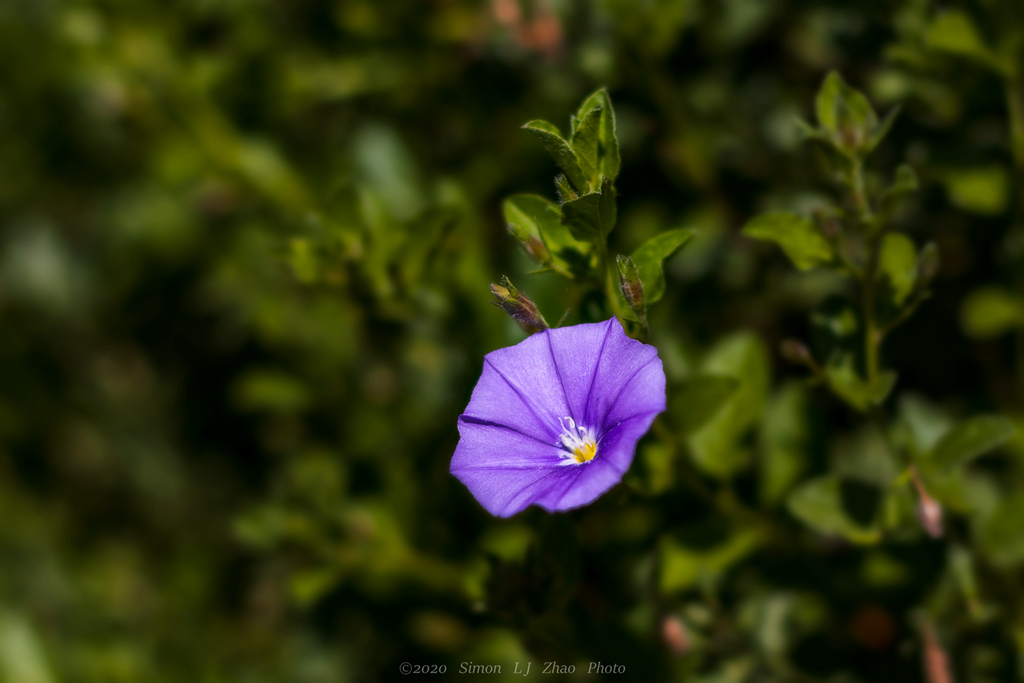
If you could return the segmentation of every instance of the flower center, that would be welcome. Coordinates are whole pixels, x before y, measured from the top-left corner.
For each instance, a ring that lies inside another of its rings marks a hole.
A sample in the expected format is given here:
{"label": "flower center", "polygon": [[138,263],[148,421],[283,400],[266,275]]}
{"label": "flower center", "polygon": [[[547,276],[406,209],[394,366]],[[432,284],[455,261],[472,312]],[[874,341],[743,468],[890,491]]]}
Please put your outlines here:
{"label": "flower center", "polygon": [[562,427],[561,442],[567,452],[564,456],[566,460],[561,464],[580,464],[592,460],[597,452],[597,441],[591,429],[577,424],[570,416],[565,418],[568,423],[568,427],[564,424],[563,419],[559,417],[559,422]]}

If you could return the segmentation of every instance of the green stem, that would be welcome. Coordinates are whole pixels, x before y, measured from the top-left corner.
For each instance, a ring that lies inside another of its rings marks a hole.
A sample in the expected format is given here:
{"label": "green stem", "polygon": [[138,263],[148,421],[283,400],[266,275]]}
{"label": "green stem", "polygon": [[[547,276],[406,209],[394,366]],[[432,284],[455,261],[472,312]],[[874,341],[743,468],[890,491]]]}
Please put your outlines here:
{"label": "green stem", "polygon": [[875,283],[882,232],[872,225],[873,219],[865,193],[862,161],[858,159],[853,162],[851,173],[851,190],[854,204],[863,227],[868,249],[867,260],[862,271],[862,315],[864,326],[864,339],[865,371],[867,383],[874,386],[879,373],[879,345],[880,337],[875,306]]}
{"label": "green stem", "polygon": [[613,271],[610,265],[608,257],[608,250],[606,241],[598,243],[599,263],[599,267],[603,282],[603,287],[612,313],[620,318],[624,317],[620,305],[618,294],[618,277],[617,270]]}

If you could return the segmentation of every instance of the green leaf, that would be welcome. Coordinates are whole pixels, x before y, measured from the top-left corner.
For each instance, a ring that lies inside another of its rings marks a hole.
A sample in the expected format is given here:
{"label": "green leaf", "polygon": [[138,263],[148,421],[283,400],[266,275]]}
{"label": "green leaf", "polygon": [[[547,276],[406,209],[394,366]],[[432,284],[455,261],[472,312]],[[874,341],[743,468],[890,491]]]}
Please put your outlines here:
{"label": "green leaf", "polygon": [[1001,445],[1013,436],[1015,428],[1009,420],[1000,415],[973,417],[958,425],[942,438],[932,452],[923,458],[924,462],[934,469],[950,469],[964,465],[979,456]]}
{"label": "green leaf", "polygon": [[1010,178],[1006,169],[998,164],[975,168],[962,168],[948,169],[940,174],[951,203],[955,206],[966,211],[980,215],[999,215],[1006,210],[1010,197]]}
{"label": "green leaf", "polygon": [[926,34],[926,43],[930,49],[953,53],[973,60],[1002,73],[1006,73],[1006,66],[1002,64],[996,54],[985,45],[979,31],[968,14],[960,10],[952,10],[940,13],[928,28]]}
{"label": "green leaf", "polygon": [[918,395],[910,393],[905,393],[899,399],[899,416],[901,422],[909,431],[911,453],[915,456],[932,450],[937,444],[953,427],[953,421],[946,413],[924,398]]}
{"label": "green leaf", "polygon": [[872,407],[882,403],[894,387],[897,376],[893,371],[884,371],[879,374],[874,384],[870,384],[861,378],[854,367],[852,356],[846,355],[827,365],[826,372],[830,387],[835,394],[859,411],[865,412]]}
{"label": "green leaf", "polygon": [[999,567],[1005,568],[1021,564],[1024,560],[1024,492],[1017,490],[1002,501],[987,517],[981,520],[980,527],[976,532],[979,539],[979,544],[992,563]]}
{"label": "green leaf", "polygon": [[833,71],[826,78],[818,94],[816,101],[816,109],[819,122],[822,128],[828,132],[834,145],[839,149],[848,153],[864,149],[869,145],[878,125],[877,115],[864,95],[846,84],[838,73]]}
{"label": "green leaf", "polygon": [[740,382],[740,386],[711,419],[689,437],[689,445],[694,462],[704,471],[716,477],[728,478],[745,465],[749,454],[742,445],[743,437],[760,417],[766,397],[769,381],[769,366],[767,353],[760,339],[749,333],[738,333],[721,340],[711,351],[702,366],[702,373],[730,377]]}
{"label": "green leaf", "polygon": [[560,210],[559,205],[538,195],[520,194],[507,198],[503,204],[504,217],[507,223],[516,225],[541,239],[551,255],[556,268],[579,277],[585,276],[589,270],[590,254],[590,246],[585,242],[577,240],[560,220]]}
{"label": "green leaf", "polygon": [[770,397],[761,418],[759,437],[761,456],[760,496],[762,501],[770,505],[778,503],[796,481],[806,466],[806,448],[810,433],[806,412],[808,400],[807,392],[802,383],[793,382],[785,385]]}
{"label": "green leaf", "polygon": [[865,152],[869,152],[876,148],[888,133],[898,116],[901,108],[897,106],[892,109],[885,117],[874,129],[871,133],[865,148]]}
{"label": "green leaf", "polygon": [[713,582],[722,576],[726,571],[752,553],[762,541],[761,535],[757,530],[747,529],[733,534],[724,543],[707,550],[699,550],[690,548],[668,539],[662,544],[661,551],[659,586],[663,594],[675,594],[697,585]]}
{"label": "green leaf", "polygon": [[232,389],[233,400],[242,410],[287,413],[296,413],[304,410],[311,404],[311,396],[309,390],[302,380],[290,374],[278,370],[257,368],[250,370],[236,381]]}
{"label": "green leaf", "polygon": [[746,224],[742,232],[749,237],[774,242],[780,246],[798,269],[805,270],[831,262],[833,255],[832,247],[818,231],[810,220],[792,213],[782,212],[760,214]]}
{"label": "green leaf", "polygon": [[574,121],[574,131],[571,137],[571,146],[576,155],[583,173],[588,180],[588,191],[599,187],[601,178],[599,157],[601,112],[601,108],[593,108],[579,119]]}
{"label": "green leaf", "polygon": [[901,233],[888,233],[883,237],[879,259],[879,268],[881,273],[889,282],[892,288],[893,302],[897,307],[901,306],[914,288],[917,276],[917,255],[912,241],[905,235]]}
{"label": "green leaf", "polygon": [[697,375],[686,380],[677,388],[670,392],[669,401],[669,411],[673,424],[685,435],[690,434],[704,425],[717,413],[741,386],[741,382],[734,377],[718,375]]}
{"label": "green leaf", "polygon": [[600,192],[587,194],[561,205],[561,222],[568,227],[573,236],[577,239],[592,242],[603,242],[616,223],[616,192],[609,179],[605,178],[602,183]]}
{"label": "green leaf", "polygon": [[620,164],[620,156],[616,130],[616,119],[610,98],[604,88],[593,93],[584,101],[576,115],[578,120],[583,120],[588,113],[597,108],[601,110],[600,119],[598,157],[598,166],[599,174],[614,181],[619,172]]}
{"label": "green leaf", "polygon": [[966,335],[976,339],[992,338],[1003,334],[1024,324],[1024,306],[1019,298],[999,287],[989,286],[974,290],[966,297],[961,309],[960,321]]}
{"label": "green leaf", "polygon": [[294,238],[289,241],[287,259],[297,280],[305,284],[309,284],[315,281],[319,274],[319,261],[313,244],[307,238]]}
{"label": "green leaf", "polygon": [[663,269],[663,261],[671,256],[688,241],[693,237],[694,233],[690,230],[680,228],[667,231],[656,235],[645,242],[633,252],[632,259],[639,271],[648,307],[662,298],[665,290],[665,281]]}
{"label": "green leaf", "polygon": [[557,127],[547,121],[535,120],[525,124],[523,128],[536,135],[579,192],[584,193],[590,190],[587,176],[583,171],[579,159],[569,143],[562,136]]}
{"label": "green leaf", "polygon": [[408,222],[407,227],[411,239],[407,239],[398,260],[405,282],[411,287],[419,286],[423,274],[433,261],[445,236],[453,229],[462,216],[457,209],[450,208],[432,208],[425,210]]}
{"label": "green leaf", "polygon": [[893,184],[882,193],[880,200],[883,212],[890,216],[904,197],[918,189],[919,185],[916,174],[909,165],[904,164],[897,168]]}
{"label": "green leaf", "polygon": [[834,476],[823,476],[804,483],[789,496],[787,506],[791,514],[808,526],[823,534],[840,535],[855,543],[868,544],[876,542],[881,538],[878,530],[863,526],[853,521],[844,509],[839,478]]}

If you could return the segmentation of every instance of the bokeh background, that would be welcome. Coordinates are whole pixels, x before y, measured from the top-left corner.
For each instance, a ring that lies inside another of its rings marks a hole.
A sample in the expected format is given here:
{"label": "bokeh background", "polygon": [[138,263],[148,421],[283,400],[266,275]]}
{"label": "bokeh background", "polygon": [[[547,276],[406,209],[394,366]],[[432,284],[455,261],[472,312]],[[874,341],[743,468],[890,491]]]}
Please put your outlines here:
{"label": "bokeh background", "polygon": [[[912,519],[877,542],[859,543],[806,528],[782,502],[799,481],[854,461],[862,472],[890,471],[868,419],[803,381],[806,371],[779,358],[779,340],[811,337],[811,311],[843,286],[827,273],[796,273],[777,249],[741,237],[743,223],[769,207],[810,205],[831,188],[814,148],[802,143],[795,118],[813,119],[813,98],[828,71],[837,70],[884,112],[899,104],[902,112],[871,164],[880,175],[908,162],[922,181],[898,222],[917,243],[936,241],[942,261],[932,297],[886,345],[883,362],[900,376],[885,413],[937,426],[977,413],[1024,416],[1024,202],[1024,15],[1017,0],[856,2],[812,0],[5,0],[0,3],[0,680],[12,683],[167,681],[318,683],[399,679],[398,663],[445,664],[451,679],[463,661],[504,666],[506,680],[515,661],[623,664],[620,680],[767,681],[924,681],[928,662],[946,656],[958,681],[1016,681],[1024,637],[1024,443],[1014,440],[965,469],[944,498],[947,534],[934,541]],[[568,325],[589,320],[581,289],[533,268],[505,231],[500,202],[516,192],[554,196],[555,165],[520,125],[540,117],[564,127],[584,96],[604,85],[614,101],[623,160],[614,248],[626,253],[658,231],[686,226],[699,235],[666,265],[668,293],[651,315],[652,334],[672,384],[684,381],[721,348],[744,349],[740,373],[757,394],[742,428],[748,463],[725,481],[693,467],[686,448],[649,435],[627,480],[588,508],[553,517],[534,508],[510,520],[493,520],[448,472],[461,414],[488,351],[520,341],[526,334],[489,301],[488,285],[507,273],[555,321],[569,307]]]}

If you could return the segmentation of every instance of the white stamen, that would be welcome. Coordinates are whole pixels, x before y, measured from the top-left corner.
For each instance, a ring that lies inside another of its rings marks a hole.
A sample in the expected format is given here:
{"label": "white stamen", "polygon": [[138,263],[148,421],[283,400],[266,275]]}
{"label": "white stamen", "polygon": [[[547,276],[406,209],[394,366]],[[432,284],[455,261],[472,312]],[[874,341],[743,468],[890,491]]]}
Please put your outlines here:
{"label": "white stamen", "polygon": [[562,455],[565,459],[562,464],[580,464],[590,461],[595,457],[597,450],[597,441],[592,431],[583,425],[577,425],[572,417],[566,417],[569,426],[564,425],[563,418],[558,419],[563,432],[560,436],[561,443],[567,452]]}

